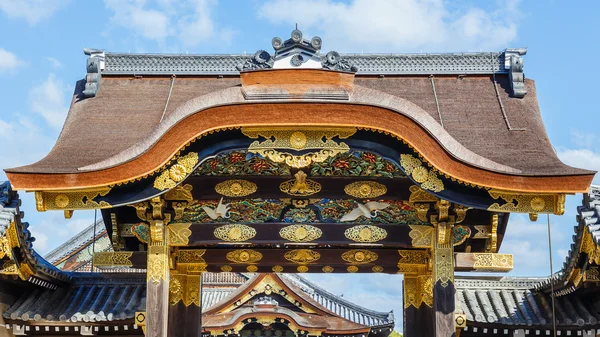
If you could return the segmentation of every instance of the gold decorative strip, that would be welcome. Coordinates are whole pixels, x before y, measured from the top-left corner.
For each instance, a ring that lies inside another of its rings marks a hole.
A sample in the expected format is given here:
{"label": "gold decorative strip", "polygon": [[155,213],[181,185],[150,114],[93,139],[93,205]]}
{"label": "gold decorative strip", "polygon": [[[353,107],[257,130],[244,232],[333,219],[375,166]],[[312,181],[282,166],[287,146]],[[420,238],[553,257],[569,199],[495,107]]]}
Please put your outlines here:
{"label": "gold decorative strip", "polygon": [[281,229],[279,233],[282,238],[289,241],[294,242],[308,242],[313,241],[321,237],[322,233],[321,229],[311,225],[291,225]]}
{"label": "gold decorative strip", "polygon": [[286,181],[280,184],[280,190],[285,193],[289,195],[296,196],[309,196],[317,193],[321,191],[321,186],[318,182],[308,179],[306,179],[307,175],[303,171],[299,171],[294,175],[296,179]]}
{"label": "gold decorative strip", "polygon": [[373,181],[359,181],[346,185],[344,189],[345,193],[351,196],[358,198],[375,198],[384,195],[387,191],[387,187],[380,183]]}
{"label": "gold decorative strip", "polygon": [[191,152],[184,156],[178,158],[176,163],[169,168],[163,170],[156,178],[153,187],[161,191],[174,188],[180,182],[186,178],[193,170],[198,162],[199,158],[197,153]]}
{"label": "gold decorative strip", "polygon": [[432,275],[421,269],[420,271],[411,275],[406,275],[404,279],[404,308],[406,309],[412,306],[418,310],[423,304],[431,308],[433,307],[433,282]]}
{"label": "gold decorative strip", "polygon": [[167,226],[169,234],[168,236],[169,240],[169,246],[187,246],[189,243],[189,238],[192,233],[190,229],[191,223],[174,223]]}
{"label": "gold decorative strip", "polygon": [[[330,127],[296,128],[298,127],[244,127],[241,132],[250,138],[257,139],[260,137],[266,138],[262,142],[258,140],[254,141],[248,148],[248,152],[258,154],[275,162],[284,163],[291,167],[300,168],[306,167],[315,162],[322,162],[340,153],[346,152],[350,149],[348,145],[342,142],[336,143],[333,138],[345,139],[351,136],[356,132],[356,128]],[[310,152],[298,155],[287,152],[283,152],[279,150],[305,151],[310,150],[318,150],[315,152]]]}
{"label": "gold decorative strip", "polygon": [[147,280],[155,284],[159,284],[160,282],[168,280],[169,268],[169,247],[165,245],[150,245],[148,248],[148,257],[147,276]]}
{"label": "gold decorative strip", "polygon": [[347,229],[344,233],[345,237],[355,242],[368,243],[372,243],[380,241],[386,238],[388,234],[386,230],[376,226],[370,225],[358,225]]}
{"label": "gold decorative strip", "polygon": [[256,236],[256,230],[250,226],[238,224],[231,224],[219,227],[214,230],[214,236],[224,241],[231,242],[241,242],[249,240]]}
{"label": "gold decorative strip", "polygon": [[373,262],[378,259],[378,255],[374,252],[368,250],[360,249],[354,249],[356,250],[351,250],[343,253],[341,257],[344,261],[355,264],[364,264]]}
{"label": "gold decorative strip", "polygon": [[510,271],[514,268],[513,258],[512,254],[483,253],[473,253],[475,261],[473,267],[477,271],[502,272]]}
{"label": "gold decorative strip", "polygon": [[320,254],[315,251],[307,249],[295,249],[297,250],[292,250],[285,253],[284,258],[289,261],[294,263],[301,264],[305,264],[314,262],[320,259]]}
{"label": "gold decorative strip", "polygon": [[600,282],[600,273],[598,267],[588,267],[585,271],[584,276],[583,278],[584,282]]}
{"label": "gold decorative strip", "polygon": [[412,240],[412,246],[416,248],[433,248],[433,239],[435,228],[431,226],[419,225],[409,225],[410,229],[409,235]]}
{"label": "gold decorative strip", "polygon": [[113,266],[122,267],[131,267],[132,265],[131,259],[133,252],[96,252],[93,257],[93,265],[99,267],[109,267]]}
{"label": "gold decorative strip", "polygon": [[262,259],[263,255],[259,252],[254,250],[246,249],[240,250],[235,250],[227,254],[226,258],[230,261],[235,263],[248,264],[252,264],[258,262]]}
{"label": "gold decorative strip", "polygon": [[561,216],[564,212],[565,202],[565,194],[522,194],[506,191],[494,189],[490,189],[488,192],[493,199],[501,199],[505,201],[505,204],[495,203],[493,204],[487,209],[491,211],[506,212],[533,213],[553,213]]}
{"label": "gold decorative strip", "polygon": [[491,225],[475,225],[474,228],[478,231],[474,234],[473,238],[476,239],[486,239],[490,237],[491,235]]}
{"label": "gold decorative strip", "polygon": [[401,154],[400,159],[400,164],[403,168],[407,176],[411,176],[415,182],[419,183],[421,188],[427,190],[435,192],[440,192],[444,190],[444,185],[442,181],[433,170],[426,168],[421,160],[411,155],[407,154]]}
{"label": "gold decorative strip", "polygon": [[242,197],[250,195],[257,191],[257,186],[255,183],[245,180],[235,179],[233,180],[229,180],[218,183],[215,187],[215,191],[220,194],[225,196],[232,197]]}
{"label": "gold decorative strip", "polygon": [[400,257],[398,264],[398,266],[403,265],[427,265],[429,260],[429,255],[427,251],[421,250],[398,250]]}
{"label": "gold decorative strip", "polygon": [[93,200],[99,196],[105,196],[110,192],[111,188],[101,188],[99,189],[88,189],[73,191],[41,191],[35,192],[36,206],[37,210],[41,212],[48,210],[68,210],[89,209],[108,208],[112,206],[106,201],[97,202]]}

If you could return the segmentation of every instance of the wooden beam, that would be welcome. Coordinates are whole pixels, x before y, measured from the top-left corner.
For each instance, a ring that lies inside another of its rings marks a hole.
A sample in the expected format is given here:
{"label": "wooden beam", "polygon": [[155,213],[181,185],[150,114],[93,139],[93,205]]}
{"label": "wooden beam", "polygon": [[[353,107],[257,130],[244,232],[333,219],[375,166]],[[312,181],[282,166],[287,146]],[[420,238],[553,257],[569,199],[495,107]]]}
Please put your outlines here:
{"label": "wooden beam", "polygon": [[513,269],[513,254],[483,253],[454,253],[454,263],[455,271],[469,271],[492,272],[507,272]]}

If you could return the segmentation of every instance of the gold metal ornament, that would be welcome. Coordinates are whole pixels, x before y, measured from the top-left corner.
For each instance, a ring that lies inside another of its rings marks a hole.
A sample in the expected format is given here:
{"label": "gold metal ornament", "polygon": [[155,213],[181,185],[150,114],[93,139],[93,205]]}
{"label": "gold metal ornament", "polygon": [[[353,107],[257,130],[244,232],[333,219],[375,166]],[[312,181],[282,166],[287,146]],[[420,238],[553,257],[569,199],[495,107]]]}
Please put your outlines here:
{"label": "gold metal ornament", "polygon": [[215,189],[216,192],[222,195],[230,197],[242,197],[250,195],[257,191],[257,185],[254,183],[246,180],[236,179],[234,180],[227,180],[216,184]]}
{"label": "gold metal ornament", "polygon": [[427,265],[429,260],[429,255],[426,251],[422,250],[398,250],[400,257],[398,265]]}
{"label": "gold metal ornament", "polygon": [[490,189],[488,192],[493,199],[501,199],[505,202],[501,206],[500,203],[495,203],[489,206],[488,210],[492,211],[505,212],[534,213],[551,213],[559,215],[564,214],[565,194],[521,194],[508,191],[494,189]]}
{"label": "gold metal ornament", "polygon": [[292,250],[285,253],[284,258],[289,261],[299,264],[305,264],[314,262],[320,259],[320,254],[315,251],[307,249],[295,249],[297,250]]}
{"label": "gold metal ornament", "polygon": [[168,280],[169,268],[169,247],[165,245],[152,245],[148,247],[147,280],[152,283],[156,285],[163,281]]}
{"label": "gold metal ornament", "polygon": [[420,184],[421,189],[429,190],[435,192],[440,192],[444,190],[444,186],[443,182],[434,171],[435,170],[430,170],[423,166],[423,162],[419,159],[409,154],[401,154],[400,163],[406,174],[412,177],[414,181]]}
{"label": "gold metal ornament", "polygon": [[172,188],[176,187],[177,183],[183,180],[188,175],[192,172],[199,159],[197,153],[191,152],[184,156],[178,158],[176,163],[169,168],[164,169],[155,179],[153,187],[161,191]]}
{"label": "gold metal ornament", "polygon": [[379,227],[371,225],[358,225],[347,229],[344,233],[345,237],[355,242],[368,243],[372,243],[380,241],[387,237],[387,231]]}
{"label": "gold metal ornament", "polygon": [[132,267],[131,257],[133,253],[131,252],[98,252],[94,254],[92,261],[94,266],[101,267]]}
{"label": "gold metal ornament", "polygon": [[297,270],[298,272],[303,273],[307,272],[310,269],[307,266],[303,265],[299,266],[298,265]]}
{"label": "gold metal ornament", "polygon": [[68,210],[89,209],[108,208],[112,206],[106,201],[95,201],[93,200],[100,196],[105,196],[110,192],[111,188],[106,187],[104,188],[82,189],[77,191],[38,191],[35,193],[36,207],[38,211],[55,210]]}
{"label": "gold metal ornament", "polygon": [[248,272],[252,272],[253,273],[257,271],[258,269],[259,268],[255,265],[250,265],[246,267],[246,269]]}
{"label": "gold metal ornament", "polygon": [[256,233],[256,230],[250,226],[238,224],[232,224],[219,227],[214,230],[214,236],[224,241],[231,242],[241,242],[249,240],[255,237]]}
{"label": "gold metal ornament", "polygon": [[280,273],[283,272],[284,268],[282,266],[278,265],[272,267],[272,271],[276,273]]}
{"label": "gold metal ornament", "polygon": [[294,242],[310,242],[316,240],[322,236],[322,231],[318,228],[314,226],[310,225],[291,225],[281,229],[279,233],[282,238],[289,241]]}
{"label": "gold metal ornament", "polygon": [[483,253],[473,253],[475,261],[473,268],[477,271],[505,272],[511,271],[514,267],[513,256],[512,254]]}
{"label": "gold metal ornament", "polygon": [[226,257],[229,261],[236,263],[247,264],[252,264],[260,261],[263,257],[261,253],[257,251],[248,249],[243,249],[241,250],[235,250],[227,254]]}
{"label": "gold metal ornament", "polygon": [[[284,163],[291,167],[300,168],[306,167],[313,163],[322,162],[340,153],[346,152],[350,150],[349,146],[343,142],[337,143],[333,138],[345,139],[351,136],[356,132],[356,128],[332,127],[316,127],[308,128],[286,127],[245,127],[241,129],[245,135],[251,138],[256,139],[263,137],[265,141],[256,140],[248,148],[248,152],[258,154],[275,162]],[[315,151],[302,154],[295,154],[283,151],[281,150],[304,151]]]}
{"label": "gold metal ornament", "polygon": [[409,225],[410,229],[409,235],[412,240],[412,246],[416,248],[433,248],[433,237],[435,230],[435,228],[431,226],[419,225]]}
{"label": "gold metal ornament", "polygon": [[226,272],[230,272],[232,271],[232,267],[228,265],[223,265],[220,269],[222,270],[220,271]]}
{"label": "gold metal ornament", "polygon": [[322,269],[323,272],[326,273],[330,273],[334,271],[334,268],[330,266],[324,266]]}
{"label": "gold metal ornament", "polygon": [[280,190],[285,193],[289,195],[296,196],[309,196],[317,193],[321,191],[321,186],[318,182],[308,179],[306,179],[307,175],[303,171],[299,171],[294,175],[296,179],[286,181],[280,184]]}
{"label": "gold metal ornament", "polygon": [[387,187],[380,183],[373,181],[359,181],[346,185],[344,189],[345,193],[351,196],[358,198],[375,198],[384,195],[387,191]]}
{"label": "gold metal ornament", "polygon": [[352,265],[347,267],[347,271],[350,273],[355,273],[360,269],[356,266]]}
{"label": "gold metal ornament", "polygon": [[171,223],[167,227],[169,234],[168,238],[169,240],[169,246],[187,246],[189,243],[189,238],[192,233],[190,229],[192,223]]}
{"label": "gold metal ornament", "polygon": [[384,271],[384,268],[380,266],[377,265],[372,267],[372,271],[375,273],[380,273]]}
{"label": "gold metal ornament", "polygon": [[355,264],[365,264],[370,263],[378,259],[378,254],[374,252],[368,250],[360,249],[356,249],[354,250],[346,251],[341,256],[344,261]]}

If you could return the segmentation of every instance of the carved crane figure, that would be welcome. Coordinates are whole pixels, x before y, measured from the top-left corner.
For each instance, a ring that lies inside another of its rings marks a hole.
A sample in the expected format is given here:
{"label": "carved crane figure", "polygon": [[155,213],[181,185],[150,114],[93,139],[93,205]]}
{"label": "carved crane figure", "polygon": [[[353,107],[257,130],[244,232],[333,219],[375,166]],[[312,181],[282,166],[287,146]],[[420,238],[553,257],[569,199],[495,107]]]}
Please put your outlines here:
{"label": "carved crane figure", "polygon": [[379,210],[383,210],[391,205],[389,203],[379,202],[369,202],[365,204],[357,203],[357,207],[348,213],[343,216],[340,220],[342,222],[354,221],[358,219],[361,215],[368,219],[376,217]]}
{"label": "carved crane figure", "polygon": [[229,204],[223,204],[223,198],[222,196],[219,202],[219,203],[215,209],[212,208],[207,206],[202,206],[203,209],[211,219],[215,220],[221,217],[226,219],[230,217],[229,211],[230,207]]}

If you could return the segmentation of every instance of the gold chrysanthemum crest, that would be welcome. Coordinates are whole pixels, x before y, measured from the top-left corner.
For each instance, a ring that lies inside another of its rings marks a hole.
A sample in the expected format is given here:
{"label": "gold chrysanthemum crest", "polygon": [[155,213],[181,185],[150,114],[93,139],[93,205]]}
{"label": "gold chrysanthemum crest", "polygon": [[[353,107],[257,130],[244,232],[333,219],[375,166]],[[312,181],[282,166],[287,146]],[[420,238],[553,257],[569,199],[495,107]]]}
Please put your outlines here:
{"label": "gold chrysanthemum crest", "polygon": [[216,184],[215,189],[216,192],[222,195],[230,197],[242,197],[250,195],[257,191],[257,185],[254,183],[246,180],[236,179],[231,180],[227,180]]}
{"label": "gold chrysanthemum crest", "polygon": [[229,261],[236,263],[246,264],[250,264],[255,263],[261,260],[263,256],[260,252],[254,250],[246,249],[236,250],[228,253],[226,257]]}
{"label": "gold chrysanthemum crest", "polygon": [[358,198],[375,198],[384,195],[387,191],[387,187],[380,183],[373,181],[359,181],[346,185],[344,189],[345,193],[351,196]]}
{"label": "gold chrysanthemum crest", "polygon": [[291,225],[281,229],[279,233],[282,238],[292,242],[308,242],[316,240],[322,236],[322,231],[318,228],[314,226],[310,225]]}
{"label": "gold chrysanthemum crest", "polygon": [[355,242],[370,243],[381,241],[387,237],[387,231],[379,227],[371,225],[358,225],[347,229],[344,233],[345,237]]}
{"label": "gold chrysanthemum crest", "polygon": [[188,175],[192,172],[195,166],[198,162],[198,153],[192,152],[184,156],[178,158],[176,163],[169,168],[163,170],[159,176],[157,176],[154,182],[154,187],[159,190],[164,190],[173,188]]}
{"label": "gold chrysanthemum crest", "polygon": [[444,190],[444,186],[443,182],[437,175],[434,171],[426,168],[421,160],[411,155],[407,154],[401,154],[400,159],[400,164],[404,170],[407,175],[412,177],[415,182],[419,183],[421,188],[435,192],[440,192]]}
{"label": "gold chrysanthemum crest", "polygon": [[367,250],[359,249],[355,249],[357,250],[352,250],[342,253],[342,259],[347,262],[355,264],[363,264],[370,263],[378,259],[378,254],[374,252]]}

